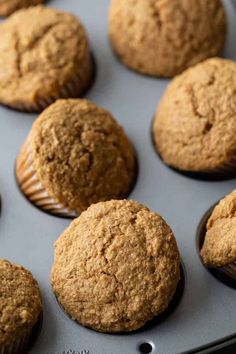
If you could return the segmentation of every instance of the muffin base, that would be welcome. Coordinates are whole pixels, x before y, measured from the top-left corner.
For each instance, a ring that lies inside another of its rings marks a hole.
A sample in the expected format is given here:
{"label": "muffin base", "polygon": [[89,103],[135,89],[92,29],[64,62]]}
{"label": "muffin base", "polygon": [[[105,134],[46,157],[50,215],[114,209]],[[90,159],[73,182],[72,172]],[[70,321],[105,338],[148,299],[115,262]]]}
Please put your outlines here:
{"label": "muffin base", "polygon": [[224,284],[232,288],[236,289],[236,262],[231,263],[222,267],[214,268],[210,268],[205,265],[202,259],[200,254],[200,250],[201,250],[203,245],[206,233],[206,228],[207,222],[215,207],[218,203],[217,201],[205,214],[204,214],[200,222],[197,230],[196,239],[196,246],[199,257],[202,264],[215,278]]}
{"label": "muffin base", "polygon": [[155,152],[164,165],[173,171],[186,177],[198,180],[213,182],[216,181],[221,181],[234,179],[236,176],[236,158],[232,163],[226,164],[220,169],[216,170],[213,172],[202,172],[183,170],[174,167],[167,164],[163,159],[157,147],[154,136],[154,130],[153,128],[154,124],[155,116],[152,118],[150,132],[152,144],[155,151]]}
{"label": "muffin base", "polygon": [[[155,327],[157,326],[166,320],[173,313],[180,303],[184,293],[185,288],[186,276],[186,272],[184,264],[182,260],[180,262],[180,278],[176,288],[176,290],[171,301],[170,302],[167,308],[163,312],[146,322],[143,327],[140,327],[139,329],[127,331],[125,332],[107,332],[105,333],[109,335],[127,335],[131,334],[140,333]],[[73,319],[68,312],[67,313],[63,306],[58,299],[55,293],[54,294],[54,295],[59,306],[66,315],[73,321],[79,325],[83,326],[93,331],[97,332],[99,332],[94,329],[90,327],[87,327],[83,325],[78,321]]]}
{"label": "muffin base", "polygon": [[54,198],[49,195],[39,180],[35,171],[31,154],[30,141],[31,138],[29,134],[26,140],[18,157],[16,163],[16,179],[21,190],[26,197],[35,205],[39,208],[51,214],[58,216],[72,218],[77,217],[78,213],[74,210],[70,210],[66,208],[61,204],[57,202]]}
{"label": "muffin base", "polygon": [[[80,213],[75,210],[71,210],[65,207],[60,203],[50,196],[43,186],[38,178],[35,170],[33,165],[33,161],[31,153],[30,142],[31,138],[29,134],[25,141],[19,154],[16,161],[15,171],[15,175],[17,183],[21,191],[26,198],[35,206],[41,210],[52,215],[64,218],[72,219],[79,216]],[[132,191],[137,182],[138,170],[138,162],[137,155],[134,149],[135,161],[134,176],[129,188],[128,192],[117,197],[117,199],[123,199],[127,198]]]}
{"label": "muffin base", "polygon": [[41,98],[34,102],[29,103],[25,102],[20,102],[13,104],[5,104],[8,108],[20,111],[20,112],[35,113],[39,113],[43,111],[47,107],[53,103],[58,99],[74,98],[83,97],[92,86],[95,80],[96,70],[94,55],[91,52],[90,55],[89,60],[84,64],[84,68],[80,67],[80,72],[75,74],[67,83],[65,86],[59,89],[58,93],[46,98]]}
{"label": "muffin base", "polygon": [[17,339],[9,345],[3,346],[5,347],[0,348],[0,354],[27,354],[25,353],[32,347],[34,343],[37,339],[41,330],[42,326],[43,317],[43,313],[41,312],[35,325],[23,336]]}

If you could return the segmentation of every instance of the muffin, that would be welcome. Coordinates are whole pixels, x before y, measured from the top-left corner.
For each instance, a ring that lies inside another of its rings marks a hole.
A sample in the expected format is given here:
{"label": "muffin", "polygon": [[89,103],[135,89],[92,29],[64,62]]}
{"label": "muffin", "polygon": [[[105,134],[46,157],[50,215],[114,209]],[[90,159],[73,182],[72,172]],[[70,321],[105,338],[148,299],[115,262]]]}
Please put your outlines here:
{"label": "muffin", "polygon": [[172,81],[166,91],[160,103],[154,119],[153,130],[153,139],[159,154],[165,163],[170,166],[181,171],[204,175],[210,177],[225,177],[235,175],[236,157],[236,63],[231,61],[217,58],[212,58],[187,70]]}
{"label": "muffin", "polygon": [[200,253],[205,265],[210,268],[221,268],[225,274],[236,280],[236,190],[235,190],[221,200],[214,209],[206,225],[206,233],[202,249]]}
{"label": "muffin", "polygon": [[112,0],[109,17],[109,31],[112,47],[123,63],[132,69],[144,74],[163,77],[172,77],[180,73],[187,68],[210,57],[217,56],[223,49],[226,37],[226,16],[221,0],[149,0]]}
{"label": "muffin", "polygon": [[7,16],[20,9],[25,8],[32,6],[34,6],[40,4],[44,2],[44,0],[0,0],[0,16]]}
{"label": "muffin", "polygon": [[170,228],[160,216],[137,202],[125,200],[114,200],[106,202],[102,202],[92,205],[78,218],[73,221],[56,242],[55,247],[55,256],[51,274],[51,282],[53,290],[59,302],[70,317],[83,325],[102,332],[119,332],[135,330],[145,325],[145,323],[161,313],[167,308],[176,290],[180,277],[180,260],[176,242],[173,234]]}
{"label": "muffin", "polygon": [[84,29],[78,20],[73,15],[53,9],[40,6],[36,6],[30,8],[17,11],[4,22],[0,24],[0,36],[1,40],[0,51],[0,103],[24,111],[41,111],[47,106],[59,98],[78,97],[87,89],[91,82],[92,76],[92,64],[87,37]]}
{"label": "muffin", "polygon": [[33,330],[38,321],[42,312],[42,305],[40,291],[37,283],[30,272],[18,265],[12,264],[5,260],[0,260],[0,342],[0,350],[1,354],[21,354],[25,353],[31,343]]}
{"label": "muffin", "polygon": [[86,100],[73,99],[59,100],[45,110],[34,123],[32,129],[23,146],[16,163],[16,178],[23,193],[37,206],[44,210],[54,214],[65,216],[76,216],[91,204],[97,202],[127,196],[133,186],[136,173],[136,160],[134,150],[124,131],[118,124],[109,112]]}

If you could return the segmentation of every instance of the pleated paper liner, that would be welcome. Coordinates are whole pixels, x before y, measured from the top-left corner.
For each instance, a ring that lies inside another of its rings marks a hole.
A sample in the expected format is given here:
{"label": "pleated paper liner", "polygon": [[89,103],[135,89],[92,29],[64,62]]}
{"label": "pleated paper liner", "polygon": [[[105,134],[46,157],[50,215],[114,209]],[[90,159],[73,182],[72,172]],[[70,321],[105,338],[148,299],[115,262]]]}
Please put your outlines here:
{"label": "pleated paper liner", "polygon": [[181,170],[165,163],[158,149],[154,138],[153,127],[155,116],[152,118],[151,127],[151,138],[152,144],[157,155],[164,165],[168,168],[177,173],[187,177],[190,178],[198,180],[214,182],[215,181],[220,181],[234,179],[236,176],[236,156],[234,157],[229,161],[228,161],[220,166],[215,171],[211,171],[207,172],[208,171],[201,172],[193,171]]}
{"label": "pleated paper liner", "polygon": [[[30,202],[40,209],[50,214],[61,217],[68,218],[74,218],[79,216],[79,213],[75,210],[71,210],[65,207],[54,199],[52,196],[50,196],[41,183],[37,176],[36,172],[34,168],[30,145],[31,135],[30,137],[30,133],[26,140],[21,149],[16,161],[16,179],[20,189]],[[135,164],[134,175],[127,193],[121,195],[116,199],[125,199],[130,194],[134,187],[136,183],[138,174],[138,161],[135,149],[134,151],[135,157]]]}
{"label": "pleated paper liner", "polygon": [[212,206],[203,216],[200,222],[197,230],[196,241],[197,252],[198,252],[201,262],[206,269],[218,280],[230,287],[236,289],[236,261],[222,267],[216,268],[209,268],[204,264],[202,259],[200,255],[200,251],[203,245],[206,233],[206,228],[207,222],[213,211],[218,202]]}
{"label": "pleated paper liner", "polygon": [[54,198],[50,196],[42,185],[37,176],[33,164],[32,155],[31,157],[30,140],[30,134],[23,145],[19,155],[16,162],[16,178],[18,183],[21,190],[28,199],[36,206],[42,210],[51,214],[58,216],[72,218],[77,217],[78,213],[74,210],[70,210],[66,208],[55,200]]}
{"label": "pleated paper liner", "polygon": [[38,319],[37,323],[24,335],[16,339],[9,345],[4,346],[0,348],[0,354],[26,354],[30,348],[34,345],[34,343],[37,339],[40,333],[42,326],[43,317],[43,313],[41,312]]}
{"label": "pleated paper liner", "polygon": [[36,101],[31,103],[19,102],[15,104],[9,105],[9,107],[20,111],[31,113],[36,112],[40,112],[50,105],[58,99],[69,98],[75,98],[83,96],[90,88],[94,82],[95,76],[95,62],[94,57],[91,53],[87,60],[84,61],[83,66],[80,66],[80,70],[70,79],[64,87],[60,88],[58,93],[46,98],[41,98]]}
{"label": "pleated paper liner", "polygon": [[[184,293],[186,281],[186,270],[183,262],[181,258],[180,265],[180,278],[178,283],[174,294],[167,308],[161,313],[150,320],[142,327],[138,329],[132,331],[120,332],[108,332],[105,334],[110,335],[122,335],[126,336],[147,331],[159,325],[172,315],[176,309],[179,305],[182,299]],[[54,293],[56,300],[58,304],[62,310],[71,320],[75,322],[79,325],[83,326],[82,324],[75,320],[68,314],[59,300],[55,293]],[[97,331],[89,327],[86,327],[92,331]]]}

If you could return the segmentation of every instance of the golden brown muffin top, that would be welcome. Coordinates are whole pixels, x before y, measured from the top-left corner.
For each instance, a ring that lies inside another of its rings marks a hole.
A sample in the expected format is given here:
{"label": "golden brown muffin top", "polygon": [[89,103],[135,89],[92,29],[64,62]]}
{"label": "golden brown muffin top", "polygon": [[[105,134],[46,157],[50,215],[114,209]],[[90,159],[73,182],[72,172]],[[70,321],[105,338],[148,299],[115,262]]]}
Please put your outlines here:
{"label": "golden brown muffin top", "polygon": [[69,100],[59,100],[44,111],[34,123],[31,134],[31,146],[34,166],[38,178],[48,193],[64,206],[72,210],[82,211],[95,202],[121,197],[129,192],[134,179],[135,169],[135,157],[133,148],[124,131],[118,124],[109,112],[86,100],[71,99]]}
{"label": "golden brown muffin top", "polygon": [[40,292],[37,282],[33,277],[32,274],[21,266],[13,264],[5,260],[0,260],[0,347],[2,346],[9,345],[20,337],[25,335],[36,323],[42,310],[42,306]]}
{"label": "golden brown muffin top", "polygon": [[172,81],[166,91],[159,105],[154,122],[153,129],[154,141],[161,156],[166,163],[171,166],[181,170],[214,173],[220,173],[228,170],[235,169],[236,143],[236,63],[232,61],[216,58],[212,58],[187,70]]}
{"label": "golden brown muffin top", "polygon": [[139,328],[152,318],[165,310],[173,296],[180,276],[180,259],[175,239],[170,228],[160,216],[137,202],[125,200],[114,200],[106,202],[102,202],[92,205],[78,218],[73,221],[56,242],[55,247],[55,257],[51,275],[51,281],[53,289],[59,301],[70,316],[84,325],[103,332],[110,332],[131,331]]}
{"label": "golden brown muffin top", "polygon": [[19,10],[2,23],[0,25],[0,36],[1,40],[0,49],[0,101],[5,104],[15,104],[25,102],[32,103],[43,98],[47,99],[49,97],[56,94],[68,81],[72,79],[88,55],[88,43],[84,29],[80,23],[73,15],[50,8],[41,6],[36,6],[27,9]]}
{"label": "golden brown muffin top", "polygon": [[168,77],[172,77],[181,72],[188,67],[208,58],[218,55],[225,43],[226,31],[226,16],[221,0],[168,0],[112,0],[109,19],[110,25],[110,35],[113,48],[127,66],[146,74]]}
{"label": "golden brown muffin top", "polygon": [[201,255],[205,264],[210,267],[220,267],[232,263],[236,261],[236,190],[235,190],[221,200],[214,209],[207,223],[206,233],[204,243],[201,251]]}
{"label": "golden brown muffin top", "polygon": [[20,9],[29,7],[31,6],[40,4],[44,2],[44,0],[0,0],[0,16],[7,16]]}

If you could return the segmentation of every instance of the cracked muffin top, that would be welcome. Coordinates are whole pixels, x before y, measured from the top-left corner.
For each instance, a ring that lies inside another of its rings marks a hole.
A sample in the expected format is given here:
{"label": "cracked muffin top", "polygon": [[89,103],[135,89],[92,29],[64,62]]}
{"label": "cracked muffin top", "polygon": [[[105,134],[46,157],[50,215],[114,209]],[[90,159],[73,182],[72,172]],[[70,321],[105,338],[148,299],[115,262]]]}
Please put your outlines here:
{"label": "cracked muffin top", "polygon": [[72,80],[79,70],[84,70],[84,62],[90,58],[87,38],[84,29],[80,23],[73,15],[50,8],[40,6],[36,6],[27,9],[19,10],[2,23],[0,25],[0,36],[1,40],[0,47],[0,102],[10,106],[16,106],[24,103],[29,105],[42,99],[46,100],[60,94],[61,90]]}
{"label": "cracked muffin top", "polygon": [[44,111],[34,123],[31,131],[30,140],[34,168],[40,181],[49,194],[65,207],[80,212],[95,202],[123,197],[128,194],[134,181],[135,173],[135,157],[134,150],[125,133],[109,112],[86,100],[71,99],[69,100],[59,100]]}
{"label": "cracked muffin top", "polygon": [[0,16],[7,16],[20,9],[25,8],[43,3],[45,1],[43,0],[0,0]]}
{"label": "cracked muffin top", "polygon": [[220,53],[224,46],[226,34],[226,15],[221,0],[121,0],[112,0],[111,4],[109,20],[109,31],[112,45],[114,50],[125,64],[129,67],[144,74],[167,77],[175,76],[187,68],[210,57],[216,56]]}
{"label": "cracked muffin top", "polygon": [[0,336],[0,348],[9,345],[29,332],[36,323],[42,310],[42,307],[40,291],[37,283],[30,272],[18,265],[12,264],[5,260],[0,260]]}
{"label": "cracked muffin top", "polygon": [[200,172],[223,175],[230,174],[235,171],[236,157],[236,66],[235,62],[218,58],[212,58],[189,69],[177,77],[171,82],[164,95],[157,110],[153,126],[153,137],[158,151],[165,162],[172,167],[185,171]]}
{"label": "cracked muffin top", "polygon": [[114,200],[106,202],[102,202],[92,205],[76,219],[70,225],[55,243],[55,256],[51,274],[51,283],[54,291],[59,301],[67,313],[74,319],[84,325],[103,332],[110,332],[131,331],[142,327],[146,322],[166,309],[174,294],[180,277],[180,261],[176,241],[170,228],[160,216],[137,202],[125,200]]}
{"label": "cracked muffin top", "polygon": [[203,246],[201,250],[201,255],[205,264],[210,267],[219,267],[227,265],[236,261],[236,190],[235,190],[221,200],[214,209],[207,223],[206,232],[205,238]]}

